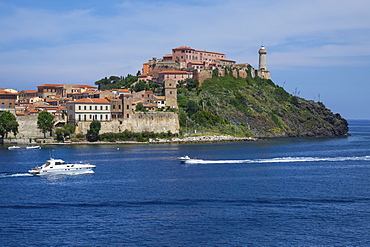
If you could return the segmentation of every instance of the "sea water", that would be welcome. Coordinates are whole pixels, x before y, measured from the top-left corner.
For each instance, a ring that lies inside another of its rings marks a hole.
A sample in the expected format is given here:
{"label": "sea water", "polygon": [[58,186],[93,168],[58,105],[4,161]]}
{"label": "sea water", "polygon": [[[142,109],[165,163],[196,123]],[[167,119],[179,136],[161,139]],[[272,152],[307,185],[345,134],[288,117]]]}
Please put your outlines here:
{"label": "sea water", "polygon": [[[40,150],[7,150],[5,146],[0,148],[0,246],[303,246],[370,246],[370,121],[350,121],[350,132],[353,136],[336,138],[292,138],[253,142],[199,144],[45,146]],[[37,165],[41,165],[51,156],[71,162],[89,162],[97,166],[94,174],[49,176],[30,176],[27,171]],[[180,164],[177,158],[185,155],[202,159],[205,163],[192,165]]]}

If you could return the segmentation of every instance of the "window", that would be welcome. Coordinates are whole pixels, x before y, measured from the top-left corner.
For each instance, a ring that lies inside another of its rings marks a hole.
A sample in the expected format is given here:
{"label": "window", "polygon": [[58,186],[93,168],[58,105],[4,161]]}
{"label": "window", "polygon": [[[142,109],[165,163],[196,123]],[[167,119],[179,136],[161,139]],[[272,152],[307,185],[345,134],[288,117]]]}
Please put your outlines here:
{"label": "window", "polygon": [[81,115],[78,115],[78,120],[81,121]]}
{"label": "window", "polygon": [[81,106],[78,106],[78,110],[81,110]]}
{"label": "window", "polygon": [[127,105],[127,110],[129,110],[129,105]]}
{"label": "window", "polygon": [[90,106],[89,109],[92,110],[92,106]]}
{"label": "window", "polygon": [[106,106],[106,110],[108,110],[108,106]]}
{"label": "window", "polygon": [[129,118],[129,114],[127,114],[127,118]]}
{"label": "window", "polygon": [[97,110],[97,106],[95,106],[95,110]]}
{"label": "window", "polygon": [[103,106],[100,106],[100,110],[103,110]]}
{"label": "window", "polygon": [[108,115],[106,115],[106,120],[108,120]]}
{"label": "window", "polygon": [[115,105],[112,105],[113,110],[115,110]]}
{"label": "window", "polygon": [[84,110],[86,110],[86,106],[84,106]]}
{"label": "window", "polygon": [[84,121],[86,121],[86,114],[84,114]]}

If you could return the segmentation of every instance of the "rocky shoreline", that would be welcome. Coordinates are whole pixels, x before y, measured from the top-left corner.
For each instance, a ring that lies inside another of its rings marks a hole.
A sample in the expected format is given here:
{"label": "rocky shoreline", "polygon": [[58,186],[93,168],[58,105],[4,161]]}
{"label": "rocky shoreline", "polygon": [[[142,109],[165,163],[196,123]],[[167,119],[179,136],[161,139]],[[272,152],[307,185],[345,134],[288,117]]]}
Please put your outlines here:
{"label": "rocky shoreline", "polygon": [[213,135],[211,136],[204,136],[186,137],[182,138],[162,139],[151,139],[150,138],[148,142],[126,141],[104,142],[100,141],[94,142],[75,142],[53,143],[46,143],[42,145],[104,145],[127,144],[175,144],[198,143],[208,143],[231,142],[245,142],[262,140],[257,138],[251,137],[237,137],[225,135]]}

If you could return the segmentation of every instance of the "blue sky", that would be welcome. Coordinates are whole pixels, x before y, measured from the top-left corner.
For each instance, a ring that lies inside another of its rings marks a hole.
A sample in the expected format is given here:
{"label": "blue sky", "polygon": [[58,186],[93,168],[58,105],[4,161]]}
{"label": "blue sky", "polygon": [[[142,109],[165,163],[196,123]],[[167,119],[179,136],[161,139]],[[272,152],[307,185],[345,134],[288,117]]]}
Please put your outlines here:
{"label": "blue sky", "polygon": [[198,0],[180,1],[161,0],[157,1],[141,0],[87,0],[83,1],[69,0],[58,1],[46,0],[0,0],[0,88],[33,89],[44,83],[92,84],[105,76],[134,74],[153,56],[159,57],[171,53],[171,49],[180,46],[189,46],[193,48],[225,53],[228,59],[235,60],[239,63],[249,63],[256,68],[258,64],[258,50],[262,42],[267,47],[267,66],[275,83],[283,87],[289,92],[310,100],[321,100],[328,108],[348,119],[370,119],[370,94],[370,1],[366,0],[263,0],[259,1],[239,0]]}

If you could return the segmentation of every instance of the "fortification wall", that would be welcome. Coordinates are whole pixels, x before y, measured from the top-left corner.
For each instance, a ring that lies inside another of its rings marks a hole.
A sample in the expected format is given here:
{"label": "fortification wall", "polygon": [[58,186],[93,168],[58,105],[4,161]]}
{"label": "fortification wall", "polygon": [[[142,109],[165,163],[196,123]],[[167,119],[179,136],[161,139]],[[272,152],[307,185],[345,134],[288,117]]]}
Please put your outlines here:
{"label": "fortification wall", "polygon": [[[202,70],[199,72],[194,73],[194,74],[193,78],[198,80],[200,85],[201,86],[204,81],[208,78],[212,78],[212,70]],[[234,77],[240,77],[244,78],[248,77],[248,72],[245,70],[238,70],[234,69],[232,72]],[[218,72],[219,76],[225,76],[225,70],[223,69],[218,69]],[[254,73],[252,73],[252,77],[254,77]]]}
{"label": "fortification wall", "polygon": [[[108,122],[101,122],[101,127],[100,134],[105,133],[111,132],[116,133],[122,132],[126,130],[134,132],[144,132],[142,131],[156,132],[158,133],[171,131],[171,133],[178,133],[180,128],[179,124],[178,115],[172,112],[147,112],[145,113],[137,113],[133,114],[129,119],[119,120],[115,120]],[[81,133],[86,134],[90,126],[90,122],[78,122],[77,124],[76,133]]]}
{"label": "fortification wall", "polygon": [[[19,125],[18,128],[18,133],[16,137],[21,138],[28,138],[43,137],[43,133],[37,128],[37,121],[38,115],[32,115],[28,116],[16,116],[16,119]],[[13,133],[9,134],[9,137],[14,137]]]}

